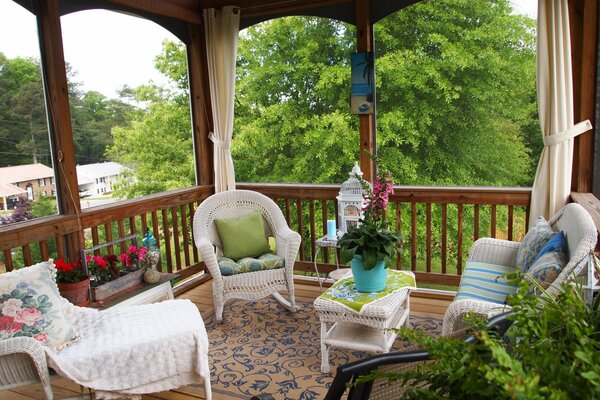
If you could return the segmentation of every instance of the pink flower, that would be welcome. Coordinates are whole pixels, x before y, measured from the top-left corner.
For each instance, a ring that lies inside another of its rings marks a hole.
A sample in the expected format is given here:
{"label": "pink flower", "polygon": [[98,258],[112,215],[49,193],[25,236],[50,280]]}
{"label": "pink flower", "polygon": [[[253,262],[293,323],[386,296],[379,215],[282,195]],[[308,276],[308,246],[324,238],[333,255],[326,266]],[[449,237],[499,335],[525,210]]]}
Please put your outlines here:
{"label": "pink flower", "polygon": [[8,333],[15,333],[21,330],[22,326],[22,324],[18,322],[15,321],[13,317],[7,316],[0,316],[0,331],[4,331]]}
{"label": "pink flower", "polygon": [[15,321],[21,323],[31,326],[43,316],[40,311],[33,307],[29,307],[24,309],[15,316]]}
{"label": "pink flower", "polygon": [[2,306],[2,310],[1,308],[2,314],[3,314],[7,316],[14,317],[21,311],[22,304],[23,304],[22,300],[13,298],[9,298]]}
{"label": "pink flower", "polygon": [[34,339],[42,343],[48,342],[47,341],[48,338],[46,334],[36,334],[34,337]]}

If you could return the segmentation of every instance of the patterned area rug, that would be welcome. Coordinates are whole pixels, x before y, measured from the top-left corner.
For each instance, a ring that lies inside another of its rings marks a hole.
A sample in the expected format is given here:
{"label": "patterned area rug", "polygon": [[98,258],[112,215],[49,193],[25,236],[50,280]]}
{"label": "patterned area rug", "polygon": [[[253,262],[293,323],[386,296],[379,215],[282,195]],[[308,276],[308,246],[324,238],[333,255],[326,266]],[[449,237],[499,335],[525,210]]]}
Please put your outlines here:
{"label": "patterned area rug", "polygon": [[[336,366],[370,355],[370,353],[334,348],[330,349],[331,374],[320,373],[320,324],[312,303],[297,302],[299,311],[294,314],[290,313],[271,297],[254,302],[239,300],[226,304],[223,323],[218,325],[213,314],[203,315],[210,342],[209,359],[211,366],[211,381],[214,400],[227,399],[248,399],[252,396],[262,393],[272,394],[276,400],[322,399],[334,377]],[[435,318],[427,318],[411,315],[410,322],[413,328],[427,331],[434,335],[440,334],[442,321]],[[407,346],[403,339],[397,339],[393,348],[401,349]],[[180,391],[188,393],[199,393],[197,388],[181,388]]]}

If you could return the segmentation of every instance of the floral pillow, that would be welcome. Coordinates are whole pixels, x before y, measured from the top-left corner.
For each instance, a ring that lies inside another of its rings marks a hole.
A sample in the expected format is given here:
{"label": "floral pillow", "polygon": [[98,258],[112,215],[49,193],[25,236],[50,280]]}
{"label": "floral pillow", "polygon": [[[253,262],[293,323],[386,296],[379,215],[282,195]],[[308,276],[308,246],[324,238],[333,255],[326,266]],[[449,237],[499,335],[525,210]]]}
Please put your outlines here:
{"label": "floral pillow", "polygon": [[540,251],[555,233],[548,222],[542,216],[538,217],[533,225],[527,233],[524,239],[521,243],[517,251],[516,264],[520,271],[524,273],[528,271]]}
{"label": "floral pillow", "polygon": [[64,312],[62,300],[55,281],[56,271],[53,262],[51,260],[0,275],[0,340],[16,337],[32,337],[41,343],[54,349],[58,349],[74,340],[76,335]]}
{"label": "floral pillow", "polygon": [[[567,263],[568,261],[567,256],[564,251],[559,249],[557,250],[547,252],[537,259],[526,273],[532,277],[534,281],[538,283],[543,289],[547,289],[559,275]],[[529,293],[539,294],[540,290],[536,285],[532,284]]]}

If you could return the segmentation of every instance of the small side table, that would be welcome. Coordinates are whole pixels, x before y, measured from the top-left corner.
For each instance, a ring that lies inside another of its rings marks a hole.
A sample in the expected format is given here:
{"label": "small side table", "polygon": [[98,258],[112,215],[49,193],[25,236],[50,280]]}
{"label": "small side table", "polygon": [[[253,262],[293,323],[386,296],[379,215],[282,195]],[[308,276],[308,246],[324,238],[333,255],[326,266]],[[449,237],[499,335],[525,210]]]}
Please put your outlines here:
{"label": "small side table", "polygon": [[337,250],[339,247],[337,238],[330,238],[326,236],[322,236],[315,241],[316,249],[313,261],[314,266],[321,292],[323,292],[323,288],[322,284],[325,279],[321,280],[317,265],[318,255],[321,249],[326,248],[330,248],[334,249],[334,253],[336,266],[336,270],[329,273],[327,276],[335,281],[337,281],[342,278],[349,270],[349,268],[340,268],[338,259]]}
{"label": "small side table", "polygon": [[[410,294],[411,288],[401,288],[386,296],[364,306],[362,310],[358,312],[335,301],[319,296],[314,303],[314,307],[319,315],[321,326],[321,372],[328,373],[330,369],[329,362],[329,346],[340,347],[355,350],[382,353],[388,353],[397,335],[393,328],[399,328],[403,325],[409,326],[410,300]],[[414,273],[407,271],[396,271],[400,273],[410,274],[414,277]],[[326,290],[325,295],[331,288]],[[333,324],[329,328],[328,324]]]}

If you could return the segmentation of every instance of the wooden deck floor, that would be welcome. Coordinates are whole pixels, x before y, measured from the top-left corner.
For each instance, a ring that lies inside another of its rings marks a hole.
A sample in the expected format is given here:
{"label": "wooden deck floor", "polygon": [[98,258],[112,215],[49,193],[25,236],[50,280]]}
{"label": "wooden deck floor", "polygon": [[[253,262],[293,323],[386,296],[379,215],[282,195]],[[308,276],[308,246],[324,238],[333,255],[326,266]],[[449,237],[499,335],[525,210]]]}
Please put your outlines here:
{"label": "wooden deck floor", "polygon": [[[446,296],[427,293],[414,293],[411,297],[411,313],[433,316],[442,318],[450,299]],[[202,315],[204,315],[213,309],[212,294],[212,286],[210,281],[178,295],[177,298],[188,299],[197,305]],[[7,391],[0,391],[0,400],[44,400],[45,398],[41,385],[37,384],[17,388]],[[69,398],[80,399],[80,386],[73,382],[62,378],[55,377],[52,381],[54,396],[56,400]],[[191,394],[184,394],[177,392],[162,392],[143,396],[143,400],[196,400],[204,395],[202,390],[198,388],[198,393]],[[313,282],[299,282],[295,283],[296,296],[299,301],[303,300],[308,301],[314,300],[321,292],[319,286]],[[218,396],[213,394],[213,400],[224,400]]]}

